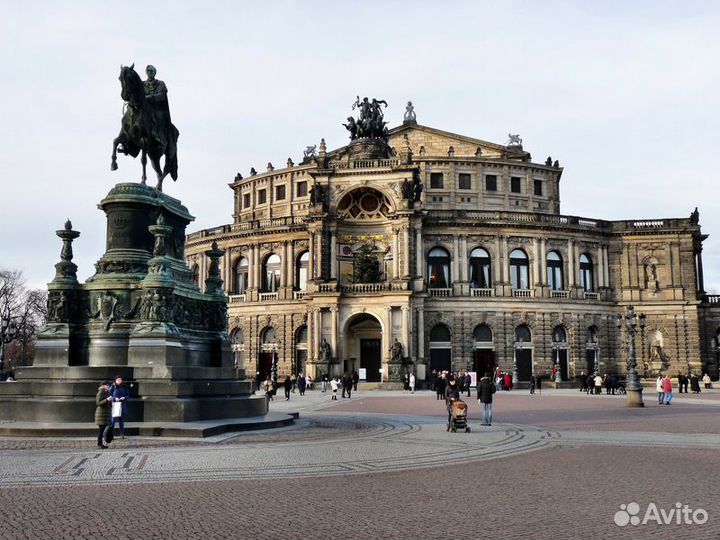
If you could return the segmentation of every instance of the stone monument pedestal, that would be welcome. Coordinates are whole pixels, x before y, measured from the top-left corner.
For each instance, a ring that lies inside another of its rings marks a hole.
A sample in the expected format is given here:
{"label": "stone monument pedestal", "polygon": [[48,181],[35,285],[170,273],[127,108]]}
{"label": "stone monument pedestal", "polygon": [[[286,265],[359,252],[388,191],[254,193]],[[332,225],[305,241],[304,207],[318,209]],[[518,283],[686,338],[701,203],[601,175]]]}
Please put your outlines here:
{"label": "stone monument pedestal", "polygon": [[17,383],[0,385],[0,419],[22,422],[85,423],[94,421],[95,397],[101,383],[122,376],[131,396],[128,402],[126,422],[184,422],[264,416],[268,410],[266,397],[253,395],[251,381],[236,379],[227,331],[227,309],[218,262],[224,252],[216,247],[208,252],[210,270],[203,293],[184,260],[185,228],[194,219],[179,201],[154,188],[139,184],[117,184],[98,205],[107,215],[107,243],[105,252],[96,264],[96,273],[82,285],[76,279],[76,267],[72,262],[72,241],[80,235],[69,223],[56,234],[63,240],[61,262],[56,265],[56,277],[49,285],[49,323],[39,332],[34,366],[17,369]]}

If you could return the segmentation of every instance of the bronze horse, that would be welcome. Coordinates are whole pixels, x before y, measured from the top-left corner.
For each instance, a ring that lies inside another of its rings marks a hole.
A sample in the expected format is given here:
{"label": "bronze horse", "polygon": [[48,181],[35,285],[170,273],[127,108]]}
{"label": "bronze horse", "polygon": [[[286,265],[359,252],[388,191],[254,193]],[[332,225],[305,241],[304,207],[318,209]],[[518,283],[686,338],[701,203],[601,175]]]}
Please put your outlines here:
{"label": "bronze horse", "polygon": [[[158,178],[157,190],[162,190],[163,179],[169,174],[173,180],[177,180],[177,140],[179,133],[172,123],[162,121],[163,116],[157,113],[146,99],[144,84],[133,66],[121,66],[119,79],[122,87],[121,96],[126,103],[125,111],[121,123],[121,129],[118,137],[114,139],[111,163],[111,170],[117,170],[117,151],[136,157],[141,153],[142,173],[141,185],[147,183],[146,166],[148,156]],[[160,165],[161,156],[165,156],[164,169]]]}

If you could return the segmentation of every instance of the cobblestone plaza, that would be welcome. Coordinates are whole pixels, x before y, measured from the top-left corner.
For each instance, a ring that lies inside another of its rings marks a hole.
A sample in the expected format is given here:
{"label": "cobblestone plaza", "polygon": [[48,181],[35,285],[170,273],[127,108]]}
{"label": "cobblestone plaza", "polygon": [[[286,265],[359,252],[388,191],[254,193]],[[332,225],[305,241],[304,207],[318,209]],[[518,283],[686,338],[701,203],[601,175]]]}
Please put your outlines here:
{"label": "cobblestone plaza", "polygon": [[[448,538],[715,538],[718,525],[717,453],[720,448],[720,393],[714,391],[678,396],[671,407],[655,405],[648,396],[645,409],[630,409],[622,396],[594,396],[569,390],[545,390],[541,395],[518,391],[496,393],[494,425],[481,427],[477,402],[469,400],[471,433],[447,433],[445,405],[429,392],[357,392],[351,399],[334,402],[317,390],[269,404],[273,412],[300,411],[300,420],[293,426],[263,431],[220,435],[205,440],[136,438],[116,440],[110,450],[97,452],[91,439],[0,439],[3,467],[0,476],[0,539],[96,538],[110,534],[114,538]],[[705,524],[618,526],[613,519],[620,507],[633,502],[671,510],[677,502],[708,512]]]}

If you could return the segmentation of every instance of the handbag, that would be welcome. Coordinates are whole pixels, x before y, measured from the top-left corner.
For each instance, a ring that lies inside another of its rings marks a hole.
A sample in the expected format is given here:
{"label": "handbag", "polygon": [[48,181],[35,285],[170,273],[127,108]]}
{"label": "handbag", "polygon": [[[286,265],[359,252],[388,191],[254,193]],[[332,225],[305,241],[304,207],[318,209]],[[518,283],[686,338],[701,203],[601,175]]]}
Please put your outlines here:
{"label": "handbag", "polygon": [[122,417],[122,407],[123,403],[119,401],[114,401],[113,403],[112,401],[112,406],[111,415],[113,418]]}

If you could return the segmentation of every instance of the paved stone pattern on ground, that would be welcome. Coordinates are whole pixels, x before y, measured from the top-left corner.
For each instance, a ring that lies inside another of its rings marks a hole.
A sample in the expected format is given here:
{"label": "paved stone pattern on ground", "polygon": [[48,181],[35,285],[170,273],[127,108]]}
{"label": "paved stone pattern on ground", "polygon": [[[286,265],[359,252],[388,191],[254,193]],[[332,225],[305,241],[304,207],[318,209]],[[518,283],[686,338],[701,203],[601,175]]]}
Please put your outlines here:
{"label": "paved stone pattern on ground", "polygon": [[[0,449],[0,539],[99,538],[111,522],[114,538],[386,538],[674,538],[716,538],[720,517],[720,486],[716,480],[720,437],[718,399],[680,395],[672,406],[659,407],[650,401],[644,410],[626,409],[622,398],[557,391],[534,396],[519,392],[498,395],[493,428],[478,426],[479,408],[473,399],[470,403],[472,434],[445,432],[445,407],[430,394],[365,393],[334,403],[319,394],[272,403],[273,410],[301,410],[302,420],[297,426],[267,431],[218,436],[204,442],[127,439],[110,451],[97,452],[88,438],[70,441],[74,448],[46,447],[48,441],[28,442],[23,450]],[[650,501],[670,510],[677,501],[707,510],[711,518],[706,525],[617,527],[612,520],[621,503],[637,502],[644,508]]]}

